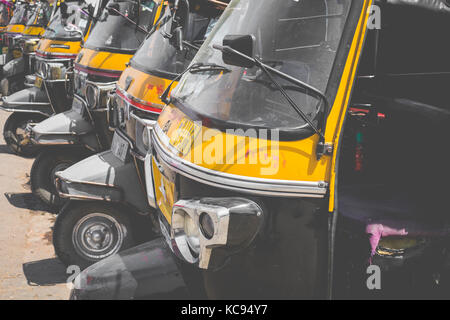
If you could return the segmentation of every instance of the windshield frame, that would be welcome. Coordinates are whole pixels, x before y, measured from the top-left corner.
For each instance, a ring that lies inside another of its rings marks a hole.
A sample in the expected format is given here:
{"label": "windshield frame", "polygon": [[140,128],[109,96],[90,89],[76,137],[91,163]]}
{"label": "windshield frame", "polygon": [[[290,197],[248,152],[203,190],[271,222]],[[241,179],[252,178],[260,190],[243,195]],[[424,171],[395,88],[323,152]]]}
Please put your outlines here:
{"label": "windshield frame", "polygon": [[[8,24],[9,25],[19,25],[26,26],[28,19],[27,20],[26,18],[29,12],[32,8],[26,3],[21,3],[14,11],[12,16]],[[20,10],[21,12],[20,17],[15,14],[16,12],[15,13],[16,9],[18,11]],[[19,19],[21,21],[15,21],[15,19]],[[22,20],[26,19],[25,21]]]}
{"label": "windshield frame", "polygon": [[[88,38],[84,45],[84,49],[85,48],[96,51],[102,51],[114,53],[125,54],[130,54],[134,55],[134,54],[139,48],[146,39],[145,35],[141,44],[137,48],[133,49],[115,48],[116,47],[100,46],[89,44],[89,40],[94,41],[91,39],[94,39],[93,35],[97,32],[101,33],[106,34],[106,30],[102,30],[98,29],[98,20],[96,24],[92,29]],[[155,9],[151,18],[150,19],[150,24],[148,25],[153,25],[155,16],[157,12],[160,5],[159,1],[152,0],[155,5]],[[132,23],[128,21],[122,16],[113,16],[123,20],[127,23],[132,25]],[[134,0],[120,0],[120,2],[141,3]],[[136,28],[136,32],[143,32]],[[109,29],[109,34],[113,34]],[[108,9],[104,8],[102,9],[105,11]],[[103,14],[103,11],[100,15],[100,18]],[[114,1],[115,0],[111,0],[107,3]]]}
{"label": "windshield frame", "polygon": [[[324,94],[330,104],[329,108],[331,109],[335,100],[345,66],[354,36],[363,10],[364,0],[352,0],[350,6],[348,14],[330,73]],[[171,104],[178,108],[194,121],[201,121],[208,124],[208,126],[223,132],[229,129],[243,129],[243,131],[254,129],[259,134],[259,130],[275,129],[269,127],[218,119],[208,114],[202,114],[199,108],[191,108],[188,104],[177,97],[177,89],[171,94]],[[306,122],[300,126],[292,128],[276,128],[279,132],[280,140],[288,141],[305,139],[315,134],[315,131]],[[312,121],[323,133],[326,122],[326,118],[323,113],[329,114],[330,110],[323,110],[325,104],[321,103],[319,109]],[[195,61],[207,63],[209,61]],[[283,102],[288,105],[287,101]],[[226,63],[222,65],[228,66]]]}

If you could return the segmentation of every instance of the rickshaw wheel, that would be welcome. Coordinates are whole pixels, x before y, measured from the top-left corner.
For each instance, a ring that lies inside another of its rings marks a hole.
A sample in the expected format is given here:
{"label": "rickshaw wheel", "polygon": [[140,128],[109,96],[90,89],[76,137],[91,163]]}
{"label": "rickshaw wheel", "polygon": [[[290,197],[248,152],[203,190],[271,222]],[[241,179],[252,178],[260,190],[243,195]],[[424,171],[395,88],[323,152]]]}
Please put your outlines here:
{"label": "rickshaw wheel", "polygon": [[88,156],[85,150],[64,150],[62,147],[57,149],[45,149],[37,156],[31,168],[30,177],[31,189],[34,195],[40,198],[45,203],[55,209],[61,208],[66,200],[59,197],[56,189],[55,180],[55,173],[66,169],[72,165]]}
{"label": "rickshaw wheel", "polygon": [[34,157],[41,147],[34,145],[31,141],[27,141],[28,138],[25,131],[26,128],[29,123],[38,123],[47,118],[43,115],[39,114],[27,113],[17,113],[15,112],[10,115],[5,123],[3,133],[5,141],[10,149],[13,153],[23,157]]}
{"label": "rickshaw wheel", "polygon": [[120,210],[121,206],[114,206],[110,204],[101,202],[89,202],[72,200],[66,203],[56,219],[53,231],[53,243],[56,254],[63,263],[67,265],[76,265],[83,269],[94,263],[125,249],[132,247],[136,244],[133,237],[132,226],[131,222],[127,213]]}

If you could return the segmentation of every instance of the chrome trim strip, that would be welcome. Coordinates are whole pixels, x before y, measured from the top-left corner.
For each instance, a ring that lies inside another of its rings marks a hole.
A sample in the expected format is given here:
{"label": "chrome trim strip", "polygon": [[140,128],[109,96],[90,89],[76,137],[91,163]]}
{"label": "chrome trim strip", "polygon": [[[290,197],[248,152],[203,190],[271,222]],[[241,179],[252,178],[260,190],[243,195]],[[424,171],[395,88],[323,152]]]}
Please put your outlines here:
{"label": "chrome trim strip", "polygon": [[151,131],[152,144],[160,158],[164,163],[174,171],[193,180],[219,188],[260,195],[282,197],[306,197],[323,198],[327,192],[328,183],[321,181],[312,182],[306,181],[277,180],[273,179],[255,178],[219,172],[209,169],[204,168],[189,162],[168,151],[160,145],[159,139],[157,133],[159,126],[155,126],[155,130]]}
{"label": "chrome trim strip", "polygon": [[155,125],[156,121],[154,120],[143,119],[135,115],[133,111],[131,111],[130,114],[131,117],[135,119],[135,120],[141,124],[146,127],[148,126],[153,127]]}

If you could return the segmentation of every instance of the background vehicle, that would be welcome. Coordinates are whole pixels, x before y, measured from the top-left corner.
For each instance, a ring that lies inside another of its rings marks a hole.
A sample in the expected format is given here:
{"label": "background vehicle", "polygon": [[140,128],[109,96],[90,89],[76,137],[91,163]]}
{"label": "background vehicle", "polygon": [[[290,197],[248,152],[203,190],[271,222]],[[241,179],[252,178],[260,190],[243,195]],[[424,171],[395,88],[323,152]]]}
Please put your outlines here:
{"label": "background vehicle", "polygon": [[[109,148],[112,134],[108,127],[106,116],[106,93],[111,90],[131,57],[145,38],[146,33],[150,30],[161,9],[162,4],[152,1],[139,3],[135,1],[113,1],[109,1],[75,62],[74,73],[74,98],[71,110],[55,115],[33,127],[31,135],[33,142],[40,146],[52,146],[52,148],[47,148],[36,158],[31,171],[31,185],[33,192],[49,205],[56,207],[62,206],[62,201],[55,191],[55,173],[86,157],[91,153]],[[94,101],[90,100],[93,87],[99,89],[95,93]],[[139,21],[138,27],[133,21]]]}
{"label": "background vehicle", "polygon": [[12,51],[12,60],[8,61],[3,67],[3,77],[0,83],[2,94],[2,96],[7,96],[22,89],[23,89],[26,75],[34,73],[34,65],[29,63],[34,55],[37,43],[44,32],[49,21],[54,7],[45,2],[38,2],[31,10],[31,14],[27,21],[25,28],[21,36],[15,37],[11,48],[11,43],[9,50]]}
{"label": "background vehicle", "polygon": [[[31,142],[29,134],[26,132],[26,128],[40,122],[51,115],[67,110],[72,103],[73,96],[72,89],[73,62],[81,48],[82,41],[87,38],[91,27],[95,22],[95,17],[100,11],[100,1],[81,2],[77,1],[61,2],[42,38],[37,45],[36,53],[30,56],[29,65],[36,65],[36,74],[27,76],[27,88],[3,98],[2,110],[13,112],[4,125],[4,138],[10,148],[16,153],[23,156],[30,156],[35,155],[39,148]],[[66,29],[74,25],[78,27],[77,31]]]}
{"label": "background vehicle", "polygon": [[[83,223],[99,226],[100,222],[95,216],[100,207],[104,216],[113,221],[117,221],[124,226],[113,239],[118,245],[113,249],[105,250],[104,256],[108,256],[126,247],[120,243],[122,237],[134,237],[135,241],[142,232],[147,240],[152,227],[141,228],[151,224],[151,220],[146,216],[154,212],[148,203],[145,192],[144,161],[148,146],[142,145],[143,139],[159,113],[163,104],[159,97],[170,82],[177,79],[180,73],[185,70],[197,51],[197,45],[202,43],[211,23],[223,12],[208,1],[182,1],[177,8],[170,3],[156,29],[146,40],[131,60],[129,65],[122,74],[117,84],[116,94],[111,98],[110,109],[110,124],[116,129],[111,149],[86,159],[57,174],[58,178],[58,189],[62,195],[71,199],[57,218],[54,230],[54,239],[55,249],[62,261],[69,264],[82,260],[86,266],[102,257],[93,255],[87,259],[87,248],[75,242],[70,243],[67,235],[73,234],[77,239],[88,236],[78,226]],[[89,199],[93,201],[84,206],[78,199]],[[61,250],[66,250],[67,254],[61,256]],[[60,243],[66,243],[63,248],[59,248]],[[78,209],[83,206],[83,215]],[[120,235],[125,230],[127,234]]]}

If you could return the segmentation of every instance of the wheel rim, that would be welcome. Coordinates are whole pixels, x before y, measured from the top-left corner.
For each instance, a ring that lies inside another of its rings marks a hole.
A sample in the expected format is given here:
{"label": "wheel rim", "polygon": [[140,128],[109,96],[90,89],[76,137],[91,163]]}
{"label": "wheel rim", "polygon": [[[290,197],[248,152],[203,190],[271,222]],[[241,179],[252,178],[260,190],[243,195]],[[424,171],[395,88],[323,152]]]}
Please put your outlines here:
{"label": "wheel rim", "polygon": [[93,261],[99,260],[118,252],[123,243],[125,232],[116,219],[112,216],[100,213],[92,213],[79,220],[73,229],[72,240],[74,247],[78,254],[88,260]]}

